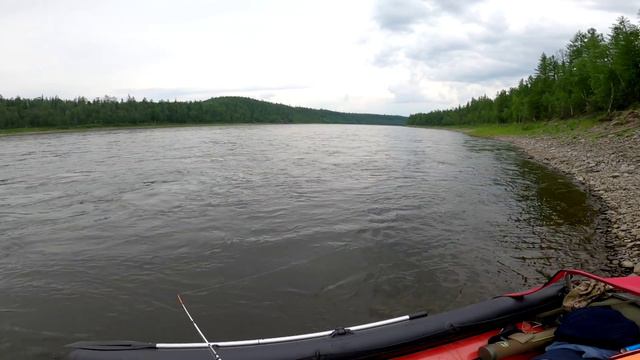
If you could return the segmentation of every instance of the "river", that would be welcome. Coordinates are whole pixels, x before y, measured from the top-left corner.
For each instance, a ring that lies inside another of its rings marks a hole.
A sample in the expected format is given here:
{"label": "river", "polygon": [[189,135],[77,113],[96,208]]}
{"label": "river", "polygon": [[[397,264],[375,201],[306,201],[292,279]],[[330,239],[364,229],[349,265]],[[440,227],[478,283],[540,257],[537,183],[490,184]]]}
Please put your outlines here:
{"label": "river", "polygon": [[606,261],[594,233],[596,214],[587,195],[564,177],[527,160],[507,144],[447,131],[385,126],[345,125],[252,125],[98,131],[0,137],[0,353],[7,358],[51,359],[65,355],[64,344],[80,340],[119,339],[166,342],[200,340],[174,299],[182,292],[195,319],[211,341],[286,335],[358,324],[425,310],[434,313],[510,291],[535,286],[545,274],[567,266],[594,269]]}

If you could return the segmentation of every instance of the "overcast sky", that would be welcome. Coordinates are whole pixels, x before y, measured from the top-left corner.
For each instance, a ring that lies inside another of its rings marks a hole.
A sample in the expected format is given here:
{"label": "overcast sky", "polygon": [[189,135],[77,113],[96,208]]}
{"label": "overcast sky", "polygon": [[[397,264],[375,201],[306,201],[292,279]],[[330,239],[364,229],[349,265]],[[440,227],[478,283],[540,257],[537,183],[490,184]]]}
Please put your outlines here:
{"label": "overcast sky", "polygon": [[532,72],[541,52],[553,53],[564,46],[577,30],[593,27],[604,33],[621,14],[637,23],[640,0],[544,0],[528,1],[506,0],[265,0],[188,0],[172,1],[150,0],[0,0],[0,94],[6,97],[59,96],[65,98],[111,96],[177,100],[200,99],[224,95],[241,95],[287,104],[354,112],[405,114],[453,106],[485,93],[493,96],[498,89],[511,86]]}

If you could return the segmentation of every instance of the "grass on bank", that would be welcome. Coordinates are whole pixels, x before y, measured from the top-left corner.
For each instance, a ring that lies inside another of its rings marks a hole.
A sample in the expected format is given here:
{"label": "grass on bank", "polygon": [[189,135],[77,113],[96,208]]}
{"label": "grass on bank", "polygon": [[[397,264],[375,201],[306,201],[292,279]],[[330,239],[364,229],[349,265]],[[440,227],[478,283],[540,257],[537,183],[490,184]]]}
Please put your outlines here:
{"label": "grass on bank", "polygon": [[494,138],[514,136],[533,137],[538,136],[558,136],[567,137],[580,136],[587,137],[591,136],[596,137],[598,136],[594,130],[607,121],[604,115],[600,114],[576,118],[538,122],[510,123],[505,124],[489,123],[470,125],[442,126],[436,128],[458,131],[474,136],[483,137]]}
{"label": "grass on bank", "polygon": [[488,137],[515,136],[562,136],[583,133],[601,123],[600,119],[593,117],[581,118],[565,120],[555,120],[544,122],[516,123],[504,124],[483,124],[476,126],[460,129],[473,136]]}

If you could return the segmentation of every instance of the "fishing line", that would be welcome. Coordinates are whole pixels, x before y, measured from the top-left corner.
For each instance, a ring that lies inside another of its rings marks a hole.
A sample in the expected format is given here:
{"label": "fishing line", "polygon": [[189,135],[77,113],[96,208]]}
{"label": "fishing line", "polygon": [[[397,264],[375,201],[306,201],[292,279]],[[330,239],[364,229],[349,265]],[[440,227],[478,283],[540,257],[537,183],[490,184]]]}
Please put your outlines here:
{"label": "fishing line", "polygon": [[225,286],[231,285],[266,276],[294,267],[306,264],[324,257],[336,255],[335,254],[345,250],[349,250],[351,249],[345,246],[326,253],[321,254],[289,263],[267,271],[265,271],[250,275],[237,279],[194,289],[181,292],[184,294],[201,295],[206,294],[206,291]]}

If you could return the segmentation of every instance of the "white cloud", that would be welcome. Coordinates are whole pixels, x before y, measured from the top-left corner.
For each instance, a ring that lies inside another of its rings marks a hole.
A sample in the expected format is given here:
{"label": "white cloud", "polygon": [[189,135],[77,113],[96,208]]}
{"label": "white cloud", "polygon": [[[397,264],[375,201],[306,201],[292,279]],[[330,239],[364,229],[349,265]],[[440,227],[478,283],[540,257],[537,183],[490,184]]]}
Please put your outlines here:
{"label": "white cloud", "polygon": [[454,105],[484,93],[491,95],[499,88],[512,85],[521,77],[531,73],[541,51],[553,52],[566,44],[575,31],[593,26],[605,32],[620,14],[635,19],[638,6],[629,1],[542,0],[538,1],[476,0],[352,0],[348,1],[246,0],[188,0],[177,2],[165,0],[111,1],[63,0],[53,2],[30,0],[0,0],[0,42],[4,46],[0,62],[0,93],[4,96],[101,96],[106,94],[164,99],[200,99],[221,95],[245,95],[294,105],[329,108],[339,110],[406,114]]}

